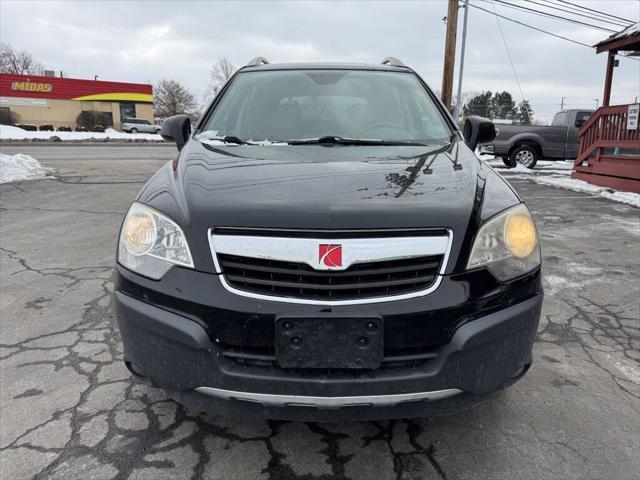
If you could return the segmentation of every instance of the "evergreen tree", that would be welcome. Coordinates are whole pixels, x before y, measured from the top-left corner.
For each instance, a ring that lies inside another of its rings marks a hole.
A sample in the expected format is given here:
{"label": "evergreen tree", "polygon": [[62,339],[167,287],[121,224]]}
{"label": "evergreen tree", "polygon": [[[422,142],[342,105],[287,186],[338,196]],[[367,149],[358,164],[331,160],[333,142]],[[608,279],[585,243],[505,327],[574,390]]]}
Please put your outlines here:
{"label": "evergreen tree", "polygon": [[490,91],[483,92],[475,94],[463,107],[463,112],[465,116],[469,116],[473,115],[490,118],[492,113],[492,92]]}
{"label": "evergreen tree", "polygon": [[495,92],[491,102],[491,118],[508,119],[515,119],[517,114],[516,104],[511,94],[507,91]]}
{"label": "evergreen tree", "polygon": [[519,124],[527,125],[531,125],[533,118],[533,111],[530,104],[529,100],[522,100],[518,105],[517,112],[515,118]]}
{"label": "evergreen tree", "polygon": [[466,116],[474,115],[494,119],[507,119],[516,121],[518,123],[530,125],[533,120],[533,112],[530,104],[528,100],[524,100],[516,106],[516,104],[511,93],[507,91],[498,92],[485,91],[473,94],[463,107],[463,114]]}

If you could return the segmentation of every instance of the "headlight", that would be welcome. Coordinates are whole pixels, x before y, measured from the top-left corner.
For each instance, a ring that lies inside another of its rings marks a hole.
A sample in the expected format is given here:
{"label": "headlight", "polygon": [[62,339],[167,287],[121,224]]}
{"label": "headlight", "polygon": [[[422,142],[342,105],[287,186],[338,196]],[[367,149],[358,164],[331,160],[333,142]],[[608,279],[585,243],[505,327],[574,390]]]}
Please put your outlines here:
{"label": "headlight", "polygon": [[486,266],[498,280],[505,281],[515,278],[532,270],[539,266],[541,262],[539,243],[536,228],[532,218],[525,204],[519,204],[495,216],[481,227],[475,240],[468,263],[467,269]]}
{"label": "headlight", "polygon": [[191,268],[195,267],[182,229],[173,221],[154,209],[138,203],[134,203],[129,210],[124,221],[120,235],[118,251],[118,261],[124,266],[140,274],[153,279],[159,279],[175,264]]}

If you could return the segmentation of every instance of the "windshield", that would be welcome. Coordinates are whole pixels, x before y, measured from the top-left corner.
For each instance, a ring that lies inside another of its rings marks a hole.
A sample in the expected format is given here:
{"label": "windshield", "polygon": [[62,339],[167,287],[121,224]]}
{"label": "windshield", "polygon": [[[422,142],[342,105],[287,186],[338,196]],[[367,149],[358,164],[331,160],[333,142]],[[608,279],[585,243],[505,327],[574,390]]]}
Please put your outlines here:
{"label": "windshield", "polygon": [[451,133],[435,104],[414,74],[399,72],[352,70],[285,70],[281,71],[242,72],[237,75],[202,129],[206,133],[218,137],[232,136],[245,141],[262,141],[285,142],[294,140],[313,139],[329,136],[353,139],[370,139],[401,142],[405,141],[429,144],[448,142]]}

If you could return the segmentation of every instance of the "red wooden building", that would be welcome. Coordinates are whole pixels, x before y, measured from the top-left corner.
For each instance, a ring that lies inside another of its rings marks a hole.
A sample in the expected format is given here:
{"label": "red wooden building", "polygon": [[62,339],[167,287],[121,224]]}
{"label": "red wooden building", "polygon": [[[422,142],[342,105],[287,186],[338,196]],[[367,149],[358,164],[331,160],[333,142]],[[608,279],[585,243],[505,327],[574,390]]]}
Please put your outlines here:
{"label": "red wooden building", "polygon": [[632,56],[639,60],[637,69],[640,78],[640,23],[636,23],[595,45],[596,53],[608,52],[603,101],[602,105],[580,129],[580,150],[574,165],[572,177],[598,185],[616,189],[640,193],[640,128],[638,120],[638,104],[610,105],[611,91],[614,68],[617,64],[616,55]]}

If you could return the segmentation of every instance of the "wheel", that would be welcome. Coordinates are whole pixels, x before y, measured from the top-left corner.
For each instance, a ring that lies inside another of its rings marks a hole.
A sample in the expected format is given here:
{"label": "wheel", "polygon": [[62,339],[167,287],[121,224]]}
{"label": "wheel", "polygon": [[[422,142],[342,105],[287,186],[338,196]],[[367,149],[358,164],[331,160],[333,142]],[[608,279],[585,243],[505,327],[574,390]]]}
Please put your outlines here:
{"label": "wheel", "polygon": [[134,134],[138,133],[138,129],[135,128],[131,128],[129,132],[129,133]]}
{"label": "wheel", "polygon": [[514,162],[512,163],[509,157],[502,156],[504,157],[501,157],[503,162],[505,165],[506,166],[510,168],[514,168],[516,165],[516,163]]}
{"label": "wheel", "polygon": [[155,135],[160,134],[161,130],[160,129],[156,129],[154,132]]}
{"label": "wheel", "polygon": [[534,168],[538,160],[538,154],[535,148],[529,145],[523,145],[514,149],[509,158],[510,162],[515,166],[517,162],[530,169]]}

